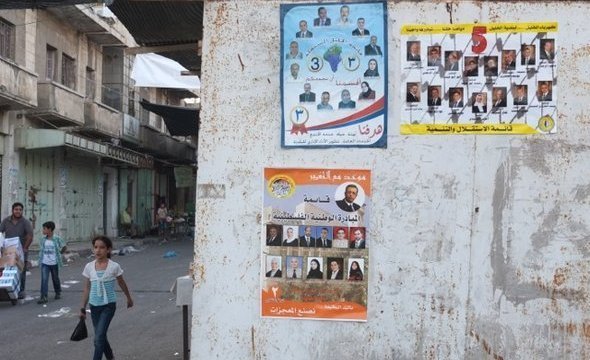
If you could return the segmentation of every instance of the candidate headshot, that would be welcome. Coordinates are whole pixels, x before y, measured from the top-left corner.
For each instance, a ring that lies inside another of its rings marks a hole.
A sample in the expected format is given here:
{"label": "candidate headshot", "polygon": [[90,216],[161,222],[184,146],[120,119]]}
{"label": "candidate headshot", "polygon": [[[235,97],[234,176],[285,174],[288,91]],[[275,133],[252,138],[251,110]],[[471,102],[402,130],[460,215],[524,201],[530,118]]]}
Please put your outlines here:
{"label": "candidate headshot", "polygon": [[366,36],[370,35],[370,31],[369,30],[365,28],[365,19],[361,17],[357,19],[357,27],[356,29],[352,31],[352,36]]}
{"label": "candidate headshot", "polygon": [[282,246],[284,246],[297,247],[299,244],[297,234],[297,227],[295,226],[288,225],[283,227],[283,231],[284,237],[283,236]]}
{"label": "candidate headshot", "polygon": [[287,261],[286,270],[286,277],[289,279],[302,279],[302,257],[298,256],[287,256],[286,263]]}
{"label": "candidate headshot", "polygon": [[420,41],[407,41],[406,48],[407,46],[407,61],[420,61],[421,59],[421,48]]}
{"label": "candidate headshot", "polygon": [[409,103],[415,103],[420,102],[420,95],[418,83],[414,82],[408,82],[406,86],[407,90],[406,95],[406,102]]}
{"label": "candidate headshot", "polygon": [[302,78],[299,74],[300,67],[298,63],[292,63],[290,66],[290,73],[288,79],[294,81],[298,81],[302,80]]}
{"label": "candidate headshot", "polygon": [[327,279],[330,280],[342,280],[343,278],[343,258],[337,258],[329,257],[327,258],[328,268]]}
{"label": "candidate headshot", "polygon": [[309,83],[305,83],[304,86],[304,92],[299,95],[299,102],[315,102],[316,100],[316,94],[313,92],[311,92],[311,84]]}
{"label": "candidate headshot", "polygon": [[349,244],[348,235],[348,228],[344,227],[334,227],[334,238],[332,243],[332,247],[335,248],[348,248]]}
{"label": "candidate headshot", "polygon": [[316,247],[323,248],[331,248],[332,246],[332,228],[330,227],[316,227],[316,235],[315,233],[316,241]]}
{"label": "candidate headshot", "polygon": [[484,75],[487,76],[497,76],[498,74],[498,57],[496,56],[484,56]]}
{"label": "candidate headshot", "polygon": [[299,50],[299,46],[297,42],[298,41],[291,41],[289,49],[289,53],[286,54],[286,58],[287,60],[298,59],[302,59],[302,54]]}
{"label": "candidate headshot", "polygon": [[336,201],[336,205],[342,210],[348,212],[354,212],[358,210],[361,206],[355,202],[359,192],[359,187],[355,184],[349,184],[345,186],[344,194],[344,198],[340,200]]}
{"label": "candidate headshot", "polygon": [[346,89],[343,89],[341,93],[341,100],[338,105],[339,110],[340,109],[352,109],[356,108],[356,102],[351,99],[350,91]]}
{"label": "candidate headshot", "polygon": [[464,71],[463,76],[469,77],[473,77],[478,76],[478,57],[476,56],[467,56],[465,57],[464,66]]}
{"label": "candidate headshot", "polygon": [[483,92],[477,92],[472,94],[472,112],[475,113],[486,113],[487,111],[487,94]]}
{"label": "candidate headshot", "polygon": [[323,279],[323,258],[319,257],[312,257],[308,258],[308,263],[307,268],[308,270],[306,278],[309,279]]}
{"label": "candidate headshot", "polygon": [[502,71],[506,71],[515,70],[516,68],[516,50],[502,50]]}
{"label": "candidate headshot", "polygon": [[307,225],[305,226],[300,226],[299,246],[302,247],[316,247],[316,240],[314,235],[313,232],[312,226]]}
{"label": "candidate headshot", "polygon": [[348,280],[351,281],[362,281],[364,278],[364,271],[363,273],[364,265],[364,259],[360,258],[350,258],[348,261],[349,265],[348,276]]}
{"label": "candidate headshot", "polygon": [[555,54],[554,39],[541,39],[540,42],[540,59],[552,61],[555,57]]}
{"label": "candidate headshot", "polygon": [[377,45],[377,36],[373,35],[370,38],[370,43],[364,47],[364,54],[367,55],[382,55],[381,47]]}
{"label": "candidate headshot", "polygon": [[450,96],[449,101],[449,107],[454,108],[461,108],[464,106],[463,97],[463,89],[461,88],[450,88],[449,91]]}
{"label": "candidate headshot", "polygon": [[362,249],[366,248],[365,229],[364,227],[353,227],[351,228],[350,229],[350,241],[349,248],[354,249]]}
{"label": "candidate headshot", "polygon": [[338,20],[338,24],[341,25],[350,25],[351,23],[349,18],[350,10],[349,6],[345,5],[340,8],[340,16]]}
{"label": "candidate headshot", "polygon": [[378,64],[376,59],[373,58],[368,61],[368,66],[365,72],[364,73],[364,77],[378,77],[379,75]]}
{"label": "candidate headshot", "polygon": [[535,45],[531,45],[523,44],[521,47],[521,65],[525,65],[526,66],[531,65],[535,65]]}
{"label": "candidate headshot", "polygon": [[267,256],[266,259],[266,277],[273,277],[278,278],[282,277],[281,264],[281,257],[279,256]]}
{"label": "candidate headshot", "polygon": [[513,93],[513,104],[516,105],[527,105],[528,103],[528,86],[526,85],[518,85],[514,88]]}
{"label": "candidate headshot", "polygon": [[494,87],[492,90],[492,107],[497,108],[502,107],[506,107],[507,105],[507,98],[506,87]]}
{"label": "candidate headshot", "polygon": [[442,103],[442,99],[440,95],[441,93],[441,86],[429,86],[428,89],[428,105],[431,106],[440,106]]}
{"label": "candidate headshot", "polygon": [[313,37],[313,33],[310,31],[308,29],[307,21],[303,20],[302,19],[299,23],[299,29],[301,30],[296,33],[296,38],[311,38]]}
{"label": "candidate headshot", "polygon": [[333,110],[333,108],[330,104],[330,93],[326,91],[323,91],[321,95],[321,101],[317,106],[317,110]]}
{"label": "candidate headshot", "polygon": [[441,54],[441,46],[437,45],[433,46],[430,46],[427,48],[428,54],[427,66],[437,66],[437,67],[442,65]]}
{"label": "candidate headshot", "polygon": [[270,224],[266,225],[266,245],[269,246],[281,246],[282,238],[282,227],[278,225],[277,225]]}
{"label": "candidate headshot", "polygon": [[324,7],[319,7],[318,10],[318,17],[314,19],[314,26],[330,26],[331,24],[331,20],[327,15],[327,9]]}
{"label": "candidate headshot", "polygon": [[374,100],[376,96],[376,92],[372,89],[367,81],[363,81],[361,84],[361,91],[359,95],[358,100]]}
{"label": "candidate headshot", "polygon": [[539,81],[538,84],[537,96],[539,101],[552,101],[552,82],[550,81]]}
{"label": "candidate headshot", "polygon": [[459,71],[459,61],[461,57],[462,56],[460,51],[445,51],[445,70],[448,71]]}

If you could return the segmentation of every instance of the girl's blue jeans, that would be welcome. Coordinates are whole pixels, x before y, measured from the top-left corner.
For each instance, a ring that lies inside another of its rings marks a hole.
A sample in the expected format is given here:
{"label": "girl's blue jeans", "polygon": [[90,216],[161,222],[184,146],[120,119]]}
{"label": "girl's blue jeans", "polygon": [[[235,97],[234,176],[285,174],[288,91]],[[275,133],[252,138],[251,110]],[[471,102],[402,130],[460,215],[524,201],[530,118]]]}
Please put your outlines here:
{"label": "girl's blue jeans", "polygon": [[108,360],[113,359],[114,355],[107,338],[107,332],[111,321],[114,316],[116,308],[116,303],[115,302],[100,306],[90,306],[91,316],[95,334],[94,343],[94,353],[93,360],[101,360],[104,354]]}

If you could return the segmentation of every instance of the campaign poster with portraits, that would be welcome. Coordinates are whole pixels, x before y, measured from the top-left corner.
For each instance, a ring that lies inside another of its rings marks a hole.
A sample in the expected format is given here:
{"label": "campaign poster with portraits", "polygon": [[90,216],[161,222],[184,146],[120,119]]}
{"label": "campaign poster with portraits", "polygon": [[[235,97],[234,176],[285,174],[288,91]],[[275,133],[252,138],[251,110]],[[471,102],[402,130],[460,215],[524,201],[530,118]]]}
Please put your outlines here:
{"label": "campaign poster with portraits", "polygon": [[369,247],[371,243],[368,226],[372,207],[371,184],[371,171],[359,169],[324,169],[264,168],[264,197],[261,266],[261,316],[275,318],[336,320],[349,321],[367,321],[367,295],[369,271]]}
{"label": "campaign poster with portraits", "polygon": [[401,71],[403,82],[400,89],[404,102],[401,107],[401,134],[552,134],[557,132],[557,66],[559,54],[557,50],[557,36],[558,24],[554,22],[539,23],[510,23],[423,25],[404,25],[401,30],[401,44],[402,52]]}
{"label": "campaign poster with portraits", "polygon": [[282,118],[281,135],[281,145],[286,148],[305,147],[311,148],[340,147],[387,147],[387,35],[385,2],[355,3],[344,3],[283,4],[280,8],[281,20],[281,70],[280,74]]}

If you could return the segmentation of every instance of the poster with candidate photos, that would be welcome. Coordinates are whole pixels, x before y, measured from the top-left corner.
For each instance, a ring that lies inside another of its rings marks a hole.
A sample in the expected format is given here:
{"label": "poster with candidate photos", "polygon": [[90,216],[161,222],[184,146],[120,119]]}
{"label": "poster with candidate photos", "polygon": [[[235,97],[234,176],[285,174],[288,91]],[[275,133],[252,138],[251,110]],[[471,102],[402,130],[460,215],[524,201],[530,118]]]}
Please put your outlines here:
{"label": "poster with candidate photos", "polygon": [[281,145],[286,148],[303,147],[387,147],[387,47],[386,2],[365,3],[335,3],[287,4],[281,5],[281,104],[282,112]]}
{"label": "poster with candidate photos", "polygon": [[367,295],[369,271],[369,248],[371,243],[368,226],[372,208],[371,175],[370,170],[271,168],[265,168],[264,173],[264,195],[263,224],[261,244],[261,317],[279,318],[367,321]]}
{"label": "poster with candidate photos", "polygon": [[401,134],[489,134],[493,135],[510,134],[552,134],[557,132],[557,67],[559,55],[557,48],[557,22],[541,23],[507,23],[428,25],[406,25],[401,28],[402,58],[401,71],[404,82],[401,87],[402,98],[406,102],[401,107]]}

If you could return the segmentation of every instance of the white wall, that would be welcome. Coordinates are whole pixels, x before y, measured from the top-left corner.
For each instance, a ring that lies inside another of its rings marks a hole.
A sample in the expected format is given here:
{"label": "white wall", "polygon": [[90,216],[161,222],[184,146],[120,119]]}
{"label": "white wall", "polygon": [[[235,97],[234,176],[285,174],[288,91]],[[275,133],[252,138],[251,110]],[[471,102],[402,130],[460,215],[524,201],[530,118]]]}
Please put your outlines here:
{"label": "white wall", "polygon": [[[590,230],[590,154],[588,104],[589,79],[587,22],[590,17],[590,3],[570,1],[508,2],[455,1],[449,13],[445,2],[389,1],[389,132],[387,149],[284,150],[280,148],[279,41],[279,1],[239,0],[205,2],[201,126],[200,131],[194,297],[191,358],[258,359],[319,359],[412,359],[493,358],[516,359],[578,359],[590,357]],[[454,23],[493,22],[559,21],[559,80],[560,84],[558,134],[553,136],[399,136],[400,110],[400,26],[411,23],[448,23],[451,19]],[[370,278],[368,323],[352,323],[261,319],[259,315],[259,280],[263,167],[298,167],[369,168],[373,171],[374,215],[371,224]],[[211,185],[225,186],[225,193],[204,191]]]}

